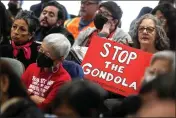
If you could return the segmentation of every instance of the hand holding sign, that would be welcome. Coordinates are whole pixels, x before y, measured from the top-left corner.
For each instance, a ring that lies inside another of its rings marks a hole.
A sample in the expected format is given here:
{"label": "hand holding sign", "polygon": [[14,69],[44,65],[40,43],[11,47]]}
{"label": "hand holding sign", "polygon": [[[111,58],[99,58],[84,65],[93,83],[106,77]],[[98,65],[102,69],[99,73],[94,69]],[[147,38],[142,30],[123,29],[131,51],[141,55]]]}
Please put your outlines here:
{"label": "hand holding sign", "polygon": [[[99,37],[95,36],[91,43],[84,59],[82,65],[86,78],[98,83],[105,89],[122,95],[127,96],[131,94],[137,94],[139,89],[141,80],[144,73],[145,69],[149,64],[152,54],[147,53],[140,50],[129,47],[109,40],[105,40]],[[93,59],[92,57],[93,54]]]}

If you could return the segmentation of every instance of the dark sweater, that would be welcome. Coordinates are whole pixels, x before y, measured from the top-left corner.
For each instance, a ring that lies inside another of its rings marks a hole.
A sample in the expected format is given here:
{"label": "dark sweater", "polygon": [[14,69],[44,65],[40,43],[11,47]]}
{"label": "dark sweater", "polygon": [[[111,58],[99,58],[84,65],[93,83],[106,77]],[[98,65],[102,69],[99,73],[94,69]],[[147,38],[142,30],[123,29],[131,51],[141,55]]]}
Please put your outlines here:
{"label": "dark sweater", "polygon": [[82,68],[81,65],[80,65],[73,61],[70,61],[64,60],[63,63],[64,70],[65,68],[66,70],[70,75],[73,81],[74,80],[79,79],[83,79],[84,77],[84,73]]}
{"label": "dark sweater", "polygon": [[38,53],[37,49],[38,45],[37,43],[33,42],[30,47],[31,49],[31,58],[28,60],[26,59],[22,50],[20,50],[17,56],[18,57],[14,57],[13,54],[13,48],[11,44],[7,45],[0,45],[0,57],[5,57],[14,58],[18,60],[22,62],[24,65],[26,69],[28,66],[29,65],[32,63],[35,63],[36,61],[36,60]]}

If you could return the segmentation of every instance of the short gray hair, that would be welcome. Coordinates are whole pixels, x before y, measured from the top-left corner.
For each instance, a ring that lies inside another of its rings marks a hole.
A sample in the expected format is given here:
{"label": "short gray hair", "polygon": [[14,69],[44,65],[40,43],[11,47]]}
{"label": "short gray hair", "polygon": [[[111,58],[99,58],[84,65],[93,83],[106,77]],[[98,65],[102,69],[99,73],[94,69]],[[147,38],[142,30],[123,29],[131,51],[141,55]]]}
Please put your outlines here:
{"label": "short gray hair", "polygon": [[134,42],[134,47],[139,49],[140,48],[140,44],[138,40],[138,30],[139,26],[144,19],[150,19],[154,21],[156,30],[156,39],[158,40],[155,40],[155,48],[160,51],[164,50],[169,49],[170,45],[169,43],[169,39],[166,34],[164,30],[161,25],[161,23],[156,17],[151,14],[146,14],[142,16],[141,16],[137,22],[135,24],[133,31],[132,31],[129,33],[131,36]]}
{"label": "short gray hair", "polygon": [[170,62],[172,71],[175,71],[175,60],[176,62],[175,58],[176,54],[174,51],[164,50],[166,51],[160,51],[154,54],[152,57],[150,64],[151,65],[157,60],[161,59],[165,59],[169,61]]}
{"label": "short gray hair", "polygon": [[56,56],[57,59],[61,59],[61,57],[64,57],[64,59],[68,56],[71,46],[70,42],[69,41],[63,34],[57,33],[52,33],[54,34],[50,34],[45,37],[43,41],[47,46],[48,47],[51,49],[52,55],[53,53],[55,57]]}

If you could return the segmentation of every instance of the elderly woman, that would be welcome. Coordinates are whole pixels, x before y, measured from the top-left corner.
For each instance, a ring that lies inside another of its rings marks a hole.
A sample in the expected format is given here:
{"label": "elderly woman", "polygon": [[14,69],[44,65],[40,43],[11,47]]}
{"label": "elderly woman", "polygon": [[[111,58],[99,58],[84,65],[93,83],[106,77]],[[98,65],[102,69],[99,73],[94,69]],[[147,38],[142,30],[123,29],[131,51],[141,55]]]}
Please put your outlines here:
{"label": "elderly woman", "polygon": [[131,33],[132,38],[134,43],[134,47],[142,50],[146,52],[153,53],[164,50],[169,49],[169,40],[165,32],[161,26],[161,25],[157,18],[150,14],[146,14],[140,18],[136,24],[134,29]]}
{"label": "elderly woman", "polygon": [[[15,66],[14,68],[14,65],[20,65],[22,64],[18,61],[14,59],[4,58],[0,58],[0,107],[0,117],[3,118],[13,117],[32,118],[42,118],[44,117],[40,110],[37,107],[30,99],[27,93],[25,88],[20,79],[20,75],[19,72],[15,71],[17,70],[21,71],[22,68],[19,66]],[[15,64],[12,64],[13,63]]]}
{"label": "elderly woman", "polygon": [[152,12],[153,16],[154,15],[160,20],[165,31],[170,40],[170,49],[172,50],[176,50],[176,32],[175,34],[176,30],[176,8],[175,8],[170,4],[160,4],[154,8]]}
{"label": "elderly woman", "polygon": [[38,44],[34,42],[34,38],[33,37],[37,28],[38,24],[39,23],[37,18],[34,16],[33,12],[27,11],[22,11],[18,13],[13,23],[11,30],[11,44],[9,45],[1,45],[0,48],[1,55],[0,56],[5,57],[15,58],[22,62],[26,68],[29,64],[30,64],[35,62],[37,57],[37,50]]}
{"label": "elderly woman", "polygon": [[22,80],[24,83],[27,89],[31,99],[44,111],[47,110],[48,107],[56,95],[57,92],[61,85],[62,85],[71,79],[70,76],[67,71],[63,68],[62,63],[62,62],[68,54],[70,50],[71,46],[70,42],[69,41],[64,35],[57,33],[53,34],[51,34],[45,37],[38,51],[38,55],[36,63],[31,64],[26,70],[22,76]]}

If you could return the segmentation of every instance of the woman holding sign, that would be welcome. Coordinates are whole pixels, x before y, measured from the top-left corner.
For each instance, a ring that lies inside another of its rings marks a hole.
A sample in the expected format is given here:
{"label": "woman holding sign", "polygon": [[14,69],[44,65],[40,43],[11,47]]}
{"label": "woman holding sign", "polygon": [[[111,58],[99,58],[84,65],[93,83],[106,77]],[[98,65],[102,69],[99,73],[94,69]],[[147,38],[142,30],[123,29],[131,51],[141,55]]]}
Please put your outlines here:
{"label": "woman holding sign", "polygon": [[169,49],[169,40],[164,30],[161,25],[161,24],[158,19],[154,16],[150,14],[145,14],[147,15],[142,16],[138,21],[131,35],[134,43],[134,47],[142,50],[146,52],[153,53],[164,50]]}

